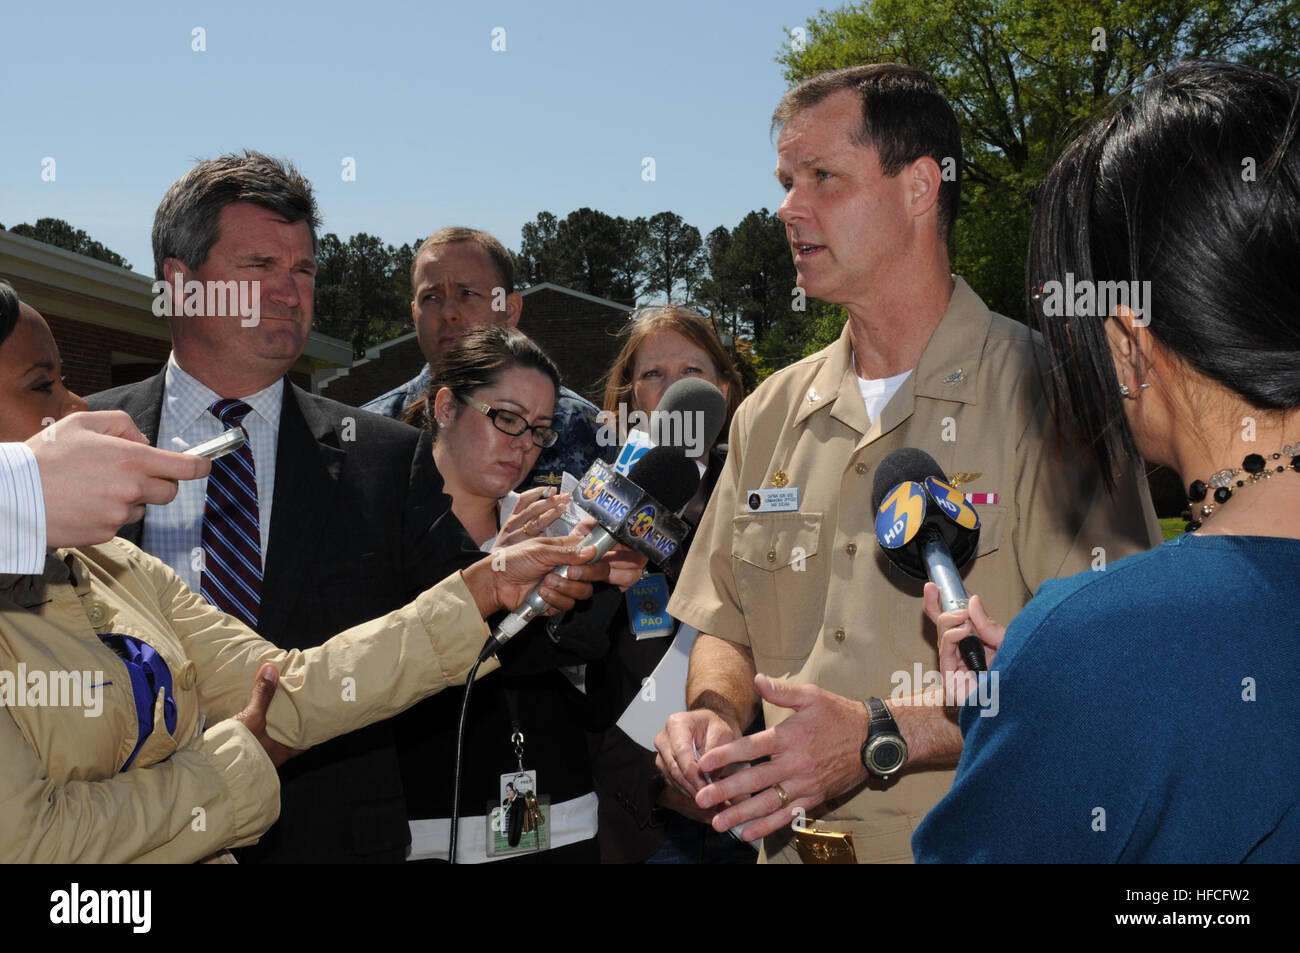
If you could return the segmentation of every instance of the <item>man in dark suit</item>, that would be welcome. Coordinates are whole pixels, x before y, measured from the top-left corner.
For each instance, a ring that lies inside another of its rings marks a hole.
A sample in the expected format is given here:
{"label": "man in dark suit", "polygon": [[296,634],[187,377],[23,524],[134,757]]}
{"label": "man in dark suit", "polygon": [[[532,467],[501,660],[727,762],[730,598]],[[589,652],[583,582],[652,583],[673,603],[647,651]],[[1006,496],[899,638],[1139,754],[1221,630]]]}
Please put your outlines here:
{"label": "man in dark suit", "polygon": [[[451,514],[425,433],[308,393],[288,382],[286,374],[303,350],[311,324],[318,216],[310,185],[293,167],[255,152],[202,162],[173,185],[158,208],[153,231],[158,308],[170,316],[174,350],[163,373],[145,381],[93,396],[91,407],[124,409],[154,445],[179,450],[237,426],[247,435],[246,447],[216,462],[209,480],[182,484],[182,493],[167,507],[148,506],[144,520],[120,532],[164,560],[209,601],[249,622],[265,637],[287,649],[315,646],[338,631],[403,605],[417,593],[481,556]],[[402,861],[409,838],[403,794],[388,723],[335,740],[288,762],[282,770],[282,820],[240,859],[275,862]]]}

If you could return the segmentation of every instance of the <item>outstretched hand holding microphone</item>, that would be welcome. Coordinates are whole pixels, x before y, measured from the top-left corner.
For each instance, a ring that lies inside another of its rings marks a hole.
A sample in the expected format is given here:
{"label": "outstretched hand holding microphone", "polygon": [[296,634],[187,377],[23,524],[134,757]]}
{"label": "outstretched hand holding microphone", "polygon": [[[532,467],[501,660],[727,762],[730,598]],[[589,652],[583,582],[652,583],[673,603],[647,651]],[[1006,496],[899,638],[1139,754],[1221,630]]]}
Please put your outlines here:
{"label": "outstretched hand holding microphone", "polygon": [[[1004,638],[1005,628],[988,618],[979,595],[968,596],[957,570],[974,556],[979,540],[979,518],[963,495],[945,482],[943,471],[932,457],[916,448],[903,448],[888,455],[879,465],[873,487],[873,501],[877,509],[876,536],[888,559],[910,576],[929,579],[924,586],[924,610],[939,632],[939,662],[947,684],[954,684],[957,704],[963,704],[973,687],[973,676],[985,670]],[[967,678],[950,678],[954,673],[967,673]]]}
{"label": "outstretched hand holding microphone", "polygon": [[[934,591],[935,605],[950,613],[966,610],[969,600],[958,570],[973,558],[978,546],[980,525],[977,513],[960,492],[947,483],[944,473],[932,456],[916,448],[902,448],[887,455],[878,466],[873,481],[873,505],[877,514],[875,524],[877,540],[886,556],[898,569],[915,578],[928,580],[926,592]],[[958,640],[957,648],[967,669],[976,673],[988,670],[981,640],[968,634]]]}
{"label": "outstretched hand holding microphone", "polygon": [[36,459],[40,473],[46,522],[46,543],[53,547],[72,547],[102,543],[113,537],[121,526],[142,518],[146,504],[168,504],[176,495],[178,481],[206,477],[211,467],[208,460],[152,447],[123,411],[76,412],[50,425],[25,441]]}
{"label": "outstretched hand holding microphone", "polygon": [[[658,564],[671,557],[689,530],[675,515],[691,498],[700,484],[700,469],[693,458],[707,453],[721,428],[726,413],[725,398],[716,387],[698,378],[683,378],[668,388],[652,416],[650,431],[634,430],[613,466],[598,461],[581,477],[574,501],[588,518],[578,526],[590,530],[579,545],[595,547],[596,559],[602,558],[619,543]],[[498,625],[481,658],[487,659],[547,608],[535,590],[520,607]],[[557,570],[558,575],[565,576],[567,567]]]}
{"label": "outstretched hand holding microphone", "polygon": [[[584,476],[577,492],[579,505],[597,523],[577,545],[582,550],[590,549],[592,562],[605,557],[616,544],[621,543],[657,561],[669,557],[685,535],[686,527],[671,514],[689,500],[699,483],[699,475],[694,464],[677,449],[657,447],[644,454],[626,478],[598,460]],[[499,623],[479,658],[486,660],[547,608],[540,586],[527,595],[522,605]],[[567,579],[575,567],[565,566],[556,568],[554,576]]]}
{"label": "outstretched hand holding microphone", "polygon": [[[936,626],[939,636],[938,644],[940,669],[944,676],[945,684],[954,683],[957,692],[955,702],[962,705],[974,687],[970,676],[978,674],[963,661],[964,653],[958,646],[973,637],[977,637],[982,646],[984,657],[990,666],[1005,636],[1006,627],[990,619],[985,610],[981,597],[977,594],[971,596],[967,607],[946,611],[941,607],[939,587],[928,581],[925,586],[924,607],[926,614]],[[966,678],[950,678],[955,673],[968,673]]]}

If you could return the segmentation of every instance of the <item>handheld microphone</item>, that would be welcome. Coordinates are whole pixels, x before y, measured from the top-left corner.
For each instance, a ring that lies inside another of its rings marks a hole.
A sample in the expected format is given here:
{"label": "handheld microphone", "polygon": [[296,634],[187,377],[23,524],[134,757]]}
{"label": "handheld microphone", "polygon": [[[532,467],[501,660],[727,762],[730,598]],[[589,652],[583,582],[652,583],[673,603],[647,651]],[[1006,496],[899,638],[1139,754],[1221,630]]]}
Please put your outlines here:
{"label": "handheld microphone", "polygon": [[719,435],[726,418],[726,400],[719,389],[708,381],[698,377],[686,377],[677,381],[666,389],[654,411],[642,415],[635,427],[628,432],[627,440],[614,462],[614,470],[627,475],[632,467],[650,449],[656,446],[674,447],[687,451],[692,458],[705,458]]}
{"label": "handheld microphone", "polygon": [[[669,447],[656,447],[646,452],[626,477],[598,459],[580,481],[575,501],[587,514],[596,518],[597,524],[578,546],[596,546],[596,555],[590,562],[597,562],[620,541],[657,563],[670,558],[687,534],[689,526],[672,514],[690,500],[698,486],[700,477],[697,466],[680,451]],[[489,658],[536,617],[547,610],[548,605],[540,595],[540,582],[520,606],[501,621],[480,655],[481,661]],[[557,575],[568,578],[568,565],[553,570]]]}
{"label": "handheld microphone", "polygon": [[[958,569],[972,559],[978,546],[980,523],[975,509],[960,491],[946,483],[943,471],[931,456],[916,448],[902,448],[887,455],[877,467],[873,483],[873,506],[876,511],[875,529],[878,542],[888,559],[906,574],[919,579],[929,579],[939,587],[943,611],[966,608],[969,602]],[[983,645],[973,632],[958,643],[962,659],[973,673],[988,670]]]}

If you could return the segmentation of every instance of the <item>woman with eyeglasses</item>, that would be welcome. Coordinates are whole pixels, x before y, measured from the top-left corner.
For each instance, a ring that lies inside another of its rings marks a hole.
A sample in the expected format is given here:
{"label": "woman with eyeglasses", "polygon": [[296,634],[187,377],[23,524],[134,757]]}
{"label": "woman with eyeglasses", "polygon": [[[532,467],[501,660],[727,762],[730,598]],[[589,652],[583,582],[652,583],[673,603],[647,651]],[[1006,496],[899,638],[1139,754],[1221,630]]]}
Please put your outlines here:
{"label": "woman with eyeglasses", "polygon": [[[944,668],[961,671],[954,643],[974,629],[990,653],[990,673],[980,702],[959,712],[965,746],[952,789],[919,825],[911,845],[920,861],[1235,863],[1300,861],[1300,708],[1293,675],[1300,663],[1293,622],[1300,599],[1300,286],[1293,275],[1300,252],[1300,84],[1247,66],[1192,61],[1153,77],[1065,151],[1042,185],[1031,232],[1027,286],[1048,349],[1058,418],[1078,435],[1078,466],[1099,466],[1107,476],[1132,456],[1176,469],[1188,490],[1187,532],[1157,547],[1042,586],[1006,630],[988,619],[978,598],[965,610],[940,615],[934,586],[927,586],[927,610],[939,629]],[[1123,286],[1131,293],[1096,310],[1060,300],[1064,285],[1089,293]]]}
{"label": "woman with eyeglasses", "polygon": [[[636,742],[616,724],[593,737],[595,776],[601,800],[600,838],[604,862],[710,863],[754,863],[754,849],[708,827],[708,815],[662,786],[653,751]],[[625,419],[633,412],[653,413],[668,388],[681,378],[698,377],[718,386],[727,400],[727,415],[714,446],[708,452],[699,490],[681,514],[693,528],[698,524],[725,461],[725,439],[731,418],[744,396],[743,383],[705,313],[692,307],[643,307],[631,315],[624,334],[624,343],[608,374],[603,410]],[[609,654],[588,668],[588,692],[608,723],[616,723],[629,706],[643,706],[647,684],[674,641],[674,634],[646,638],[633,632],[626,608],[615,615]],[[669,595],[689,549],[690,534],[663,572]],[[653,686],[656,697],[684,697],[684,680],[666,681],[661,671]]]}
{"label": "woman with eyeglasses", "polygon": [[[561,668],[576,666],[605,651],[607,636],[587,644],[585,628],[541,619],[501,650],[502,673],[475,686],[468,710],[456,862],[596,862],[597,808],[585,738],[586,700]],[[542,449],[554,444],[557,435],[550,427],[561,379],[555,365],[536,343],[516,329],[483,325],[465,332],[439,357],[425,398],[408,409],[406,421],[431,430],[434,458],[452,501],[452,512],[485,551],[543,534],[569,500],[540,487],[516,497],[513,490],[528,475]],[[411,828],[410,861],[444,861],[448,858],[456,730],[462,693],[455,690],[419,706],[397,720],[397,737]],[[508,789],[531,792],[522,811],[501,811]],[[521,830],[509,830],[509,820],[527,818]]]}
{"label": "woman with eyeglasses", "polygon": [[434,458],[453,503],[452,509],[473,540],[490,550],[503,532],[501,542],[539,535],[562,511],[568,498],[546,494],[551,488],[536,488],[527,492],[518,505],[511,499],[508,520],[501,521],[502,503],[526,477],[543,449],[553,446],[558,436],[550,426],[558,394],[559,372],[543,351],[522,332],[493,326],[468,331],[450,347],[437,364],[428,395],[408,409],[406,421],[429,427],[434,439]]}

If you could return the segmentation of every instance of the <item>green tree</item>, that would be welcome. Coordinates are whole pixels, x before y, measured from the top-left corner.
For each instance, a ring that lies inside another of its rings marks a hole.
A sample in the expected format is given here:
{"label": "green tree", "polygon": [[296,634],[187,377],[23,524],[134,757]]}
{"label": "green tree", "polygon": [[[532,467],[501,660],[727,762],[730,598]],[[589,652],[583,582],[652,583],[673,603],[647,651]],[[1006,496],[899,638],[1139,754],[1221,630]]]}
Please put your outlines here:
{"label": "green tree", "polygon": [[555,215],[547,211],[541,211],[536,217],[535,221],[523,224],[521,231],[522,238],[519,252],[515,256],[517,285],[527,287],[549,281],[555,281],[560,271],[558,239],[558,221]]}
{"label": "green tree", "polygon": [[1231,59],[1293,77],[1300,68],[1300,0],[1137,0],[1118,5],[1111,0],[878,0],[820,12],[808,22],[803,49],[788,43],[776,58],[791,84],[823,70],[870,62],[905,62],[927,71],[940,83],[952,103],[963,131],[963,204],[954,232],[954,270],[964,275],[992,307],[1012,316],[1023,316],[1023,266],[1033,191],[1067,143],[1125,87],[1186,57]]}
{"label": "green tree", "polygon": [[679,291],[678,300],[690,300],[696,293],[705,275],[706,262],[701,235],[697,227],[685,223],[681,216],[668,210],[652,216],[647,222],[641,258],[645,271],[644,292],[651,294],[661,293],[666,302],[671,304],[675,293]]}
{"label": "green tree", "polygon": [[764,340],[773,329],[785,324],[802,324],[803,313],[793,309],[799,299],[795,294],[796,276],[785,226],[776,215],[765,208],[747,214],[731,232],[731,249],[724,263],[739,294],[740,318],[761,351]]}
{"label": "green tree", "polygon": [[636,298],[642,279],[641,246],[646,227],[644,219],[629,220],[585,207],[569,213],[562,221],[550,212],[540,212],[535,220],[522,226],[520,251],[515,256],[519,285],[528,286],[547,281],[597,296],[632,303]]}
{"label": "green tree", "polygon": [[733,241],[730,231],[724,226],[718,226],[704,238],[704,252],[709,275],[701,281],[698,295],[700,303],[708,307],[719,330],[728,334],[734,339],[741,333],[739,300],[741,295],[729,262]]}
{"label": "green tree", "polygon": [[[409,303],[413,298],[414,290],[411,286],[411,270],[417,250],[424,239],[419,239],[413,243],[406,243],[394,249],[392,259],[391,272],[396,295]],[[409,307],[405,313],[409,316]]]}
{"label": "green tree", "polygon": [[728,349],[733,365],[741,376],[742,384],[745,394],[751,393],[770,372],[762,367],[753,352],[752,343],[742,338],[733,338],[733,346]]}
{"label": "green tree", "polygon": [[796,276],[784,223],[766,208],[748,213],[731,231],[721,227],[710,233],[706,241],[709,276],[701,284],[700,299],[713,311],[716,321],[734,336],[746,333],[752,342],[758,366],[769,372],[804,355],[814,335],[809,303],[796,289]]}
{"label": "green tree", "polygon": [[561,284],[589,294],[605,298],[628,297],[628,289],[614,286],[621,256],[624,252],[622,229],[619,221],[603,212],[584,207],[570,213],[557,227],[556,237],[559,253]]}
{"label": "green tree", "polygon": [[20,224],[10,229],[11,233],[52,245],[124,268],[129,269],[130,265],[124,258],[93,239],[83,230],[75,228],[64,220],[55,218],[39,218],[34,225]]}
{"label": "green tree", "polygon": [[317,272],[315,286],[315,328],[321,332],[351,342],[354,357],[361,357],[368,348],[397,336],[409,325],[409,270],[413,249],[407,244],[399,250],[372,235],[358,233],[344,243],[333,232],[320,237],[317,249]]}
{"label": "green tree", "polygon": [[612,284],[605,298],[634,305],[642,289],[645,278],[645,267],[642,257],[642,252],[649,230],[648,220],[643,217],[628,219],[619,216],[614,219],[617,229],[617,242]]}

